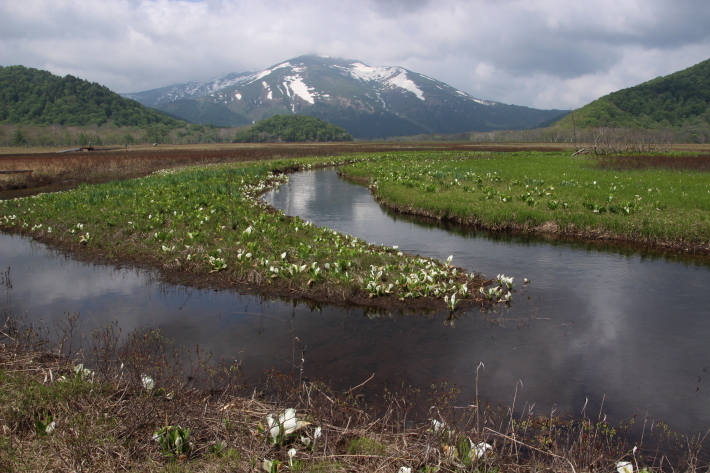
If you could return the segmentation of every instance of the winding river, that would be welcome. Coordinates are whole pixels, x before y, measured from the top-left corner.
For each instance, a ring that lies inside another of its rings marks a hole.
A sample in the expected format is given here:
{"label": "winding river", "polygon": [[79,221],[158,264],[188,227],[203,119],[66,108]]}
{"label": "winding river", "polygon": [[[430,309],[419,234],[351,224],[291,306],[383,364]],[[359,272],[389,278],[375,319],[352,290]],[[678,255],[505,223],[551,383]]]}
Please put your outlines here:
{"label": "winding river", "polygon": [[[664,421],[684,434],[703,432],[710,428],[710,265],[707,260],[679,259],[590,244],[497,235],[454,228],[446,229],[388,213],[375,202],[366,188],[345,182],[331,169],[294,174],[288,183],[264,196],[268,202],[288,213],[377,244],[396,245],[403,251],[443,259],[453,254],[453,264],[494,278],[499,272],[515,278],[517,291],[510,307],[501,306],[489,312],[470,310],[447,324],[447,314],[376,314],[360,309],[320,308],[229,292],[203,291],[161,284],[150,272],[83,263],[18,236],[0,235],[0,265],[10,268],[12,288],[4,288],[7,308],[11,313],[47,323],[71,313],[79,313],[85,328],[116,321],[124,332],[134,328],[156,327],[182,344],[211,350],[216,356],[241,362],[248,381],[257,383],[264,369],[271,367],[298,374],[303,353],[303,374],[312,379],[322,379],[339,388],[349,388],[373,378],[359,390],[372,400],[383,386],[415,385],[425,390],[434,381],[445,380],[461,388],[461,403],[472,403],[478,363],[480,396],[485,400],[530,408],[537,414],[562,413],[576,417],[586,405],[587,412],[604,412],[612,422],[628,420],[634,414]],[[532,283],[523,288],[523,277]]]}

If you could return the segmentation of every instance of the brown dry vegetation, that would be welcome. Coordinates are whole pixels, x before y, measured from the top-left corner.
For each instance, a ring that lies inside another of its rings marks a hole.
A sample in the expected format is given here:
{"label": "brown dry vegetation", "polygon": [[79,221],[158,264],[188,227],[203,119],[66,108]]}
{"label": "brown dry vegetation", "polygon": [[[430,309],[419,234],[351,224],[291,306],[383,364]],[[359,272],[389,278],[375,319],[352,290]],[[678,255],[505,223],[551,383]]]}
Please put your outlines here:
{"label": "brown dry vegetation", "polygon": [[[283,461],[281,471],[310,472],[395,472],[404,467],[423,472],[614,472],[618,461],[631,461],[637,469],[648,467],[656,471],[707,471],[700,440],[675,435],[659,424],[650,430],[645,422],[633,434],[633,421],[616,427],[604,421],[602,413],[586,413],[578,420],[532,415],[532,408],[482,404],[476,399],[458,402],[456,388],[438,381],[425,392],[403,385],[384,390],[378,399],[366,401],[358,395],[361,385],[337,393],[321,382],[299,379],[297,365],[291,375],[269,370],[257,385],[247,385],[238,364],[213,363],[205,352],[183,350],[153,330],[124,335],[112,324],[82,337],[75,318],[69,317],[56,327],[61,342],[52,346],[36,332],[8,316],[0,327],[0,467],[3,472],[40,471],[70,472],[149,471],[261,472],[264,459]],[[277,416],[287,408],[295,408],[299,420],[307,421],[295,434],[273,443],[268,431],[263,432],[267,415]],[[167,456],[153,437],[156,431],[167,425],[189,429],[190,448],[175,457]],[[484,442],[493,448],[482,458],[471,456],[471,446]],[[141,378],[148,374],[156,384],[147,390]],[[288,450],[296,450],[293,466],[288,466]],[[301,438],[316,440],[309,448]],[[54,421],[50,433],[44,426]]]}
{"label": "brown dry vegetation", "polygon": [[671,156],[665,155],[652,155],[633,155],[611,156],[600,157],[598,160],[599,167],[603,169],[617,170],[621,171],[626,170],[657,169],[687,170],[701,172],[710,172],[710,154],[686,155],[688,156],[678,155]]}

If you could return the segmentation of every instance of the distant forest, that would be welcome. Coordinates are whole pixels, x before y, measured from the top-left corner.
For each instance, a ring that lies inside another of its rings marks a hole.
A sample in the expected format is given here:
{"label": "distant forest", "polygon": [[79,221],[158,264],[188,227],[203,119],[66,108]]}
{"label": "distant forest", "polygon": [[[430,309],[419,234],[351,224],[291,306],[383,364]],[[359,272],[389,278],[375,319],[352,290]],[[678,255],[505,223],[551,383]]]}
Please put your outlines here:
{"label": "distant forest", "polygon": [[351,135],[341,128],[318,118],[300,115],[276,115],[259,122],[248,129],[237,133],[234,138],[235,142],[313,142],[336,141],[352,141]]}
{"label": "distant forest", "polygon": [[71,76],[59,77],[49,72],[22,66],[0,67],[0,124],[47,125],[57,124],[71,126],[82,126],[92,124],[101,125],[109,123],[118,127],[127,126],[147,127],[153,125],[163,125],[170,128],[185,126],[185,121],[175,119],[142,105],[135,101],[123,98],[106,87]]}

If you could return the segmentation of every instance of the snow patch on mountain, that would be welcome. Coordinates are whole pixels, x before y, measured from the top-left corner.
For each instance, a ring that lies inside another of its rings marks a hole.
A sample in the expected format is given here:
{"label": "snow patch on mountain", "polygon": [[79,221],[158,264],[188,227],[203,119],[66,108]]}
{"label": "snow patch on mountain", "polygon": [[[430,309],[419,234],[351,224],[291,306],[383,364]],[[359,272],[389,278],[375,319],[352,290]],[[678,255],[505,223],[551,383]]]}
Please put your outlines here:
{"label": "snow patch on mountain", "polygon": [[424,101],[425,99],[423,93],[412,80],[409,79],[405,71],[401,71],[398,75],[387,80],[387,84],[388,83],[394,86],[402,88],[411,92],[415,94],[420,100]]}
{"label": "snow patch on mountain", "polygon": [[265,81],[262,81],[262,85],[263,89],[265,89],[267,93],[267,100],[272,100],[273,96],[273,94],[269,84]]}
{"label": "snow patch on mountain", "polygon": [[468,99],[480,104],[488,106],[491,106],[496,104],[496,102],[487,101],[479,99],[476,98],[467,93],[457,90],[456,89],[456,93]]}
{"label": "snow patch on mountain", "polygon": [[393,67],[374,67],[368,66],[362,63],[357,62],[350,65],[349,71],[353,78],[363,81],[370,81],[374,80],[379,81],[384,81],[397,72],[399,68]]}
{"label": "snow patch on mountain", "polygon": [[423,92],[414,81],[408,78],[406,69],[398,67],[371,67],[359,62],[356,62],[350,65],[349,72],[352,77],[364,81],[375,81],[394,87],[402,88],[415,94],[415,96],[421,100],[425,100]]}
{"label": "snow patch on mountain", "polygon": [[309,102],[311,104],[315,104],[314,95],[310,92],[314,88],[309,88],[303,81],[302,77],[298,75],[288,76],[284,77],[285,81],[284,84],[288,91],[288,87],[293,91],[294,95],[299,97],[305,101]]}
{"label": "snow patch on mountain", "polygon": [[285,62],[263,71],[248,79],[248,83],[252,83],[257,81],[267,76],[276,70],[292,66],[289,62]]}

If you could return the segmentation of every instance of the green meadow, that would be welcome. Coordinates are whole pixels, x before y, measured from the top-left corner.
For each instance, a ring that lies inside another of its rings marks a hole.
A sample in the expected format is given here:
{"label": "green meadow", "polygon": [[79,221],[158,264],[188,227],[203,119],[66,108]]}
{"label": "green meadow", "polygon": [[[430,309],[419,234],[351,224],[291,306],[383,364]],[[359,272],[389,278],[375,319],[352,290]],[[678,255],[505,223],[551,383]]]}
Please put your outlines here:
{"label": "green meadow", "polygon": [[341,170],[346,177],[370,183],[374,193],[380,202],[399,211],[458,221],[496,230],[512,230],[569,234],[592,238],[610,238],[657,245],[688,246],[707,250],[710,231],[710,180],[705,172],[659,168],[633,169],[629,170],[602,168],[596,158],[571,156],[567,154],[538,152],[486,153],[423,153],[392,155],[388,158],[351,164]]}

